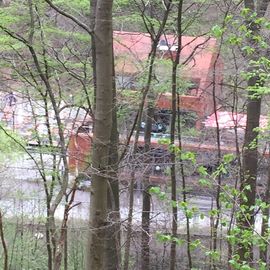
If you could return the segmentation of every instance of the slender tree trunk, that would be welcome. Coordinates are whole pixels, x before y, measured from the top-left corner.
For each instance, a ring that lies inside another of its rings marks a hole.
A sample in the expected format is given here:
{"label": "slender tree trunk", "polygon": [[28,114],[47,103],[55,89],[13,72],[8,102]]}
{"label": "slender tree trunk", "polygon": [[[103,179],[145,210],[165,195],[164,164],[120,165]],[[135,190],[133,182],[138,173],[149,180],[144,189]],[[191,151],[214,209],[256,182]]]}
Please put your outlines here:
{"label": "slender tree trunk", "polygon": [[[238,124],[236,120],[236,124],[237,124],[234,128],[235,140],[236,158],[238,167],[237,170],[237,175],[235,178],[234,186],[235,190],[237,190],[239,181],[240,178],[241,180],[242,166],[241,155],[239,139],[238,134]],[[237,195],[234,195],[232,199],[233,205],[230,216],[229,224],[227,232],[227,235],[230,235],[234,224],[236,209]],[[234,85],[233,100],[232,114],[233,116],[236,112],[236,116],[238,113],[238,87],[239,83],[237,77]],[[231,267],[230,260],[232,259],[233,253],[233,245],[229,242],[231,241],[227,241],[228,252],[228,256],[227,263],[228,270],[232,270],[232,265]],[[234,56],[234,60],[235,68],[236,72],[234,73],[238,74],[238,66],[236,60]],[[234,54],[234,51],[231,52]]]}
{"label": "slender tree trunk", "polygon": [[[177,25],[177,42],[178,48],[176,54],[175,59],[173,59],[172,78],[172,101],[171,105],[172,109],[171,126],[171,131],[170,141],[171,145],[175,145],[175,129],[176,125],[177,105],[177,73],[180,57],[182,46],[182,14],[183,0],[179,0],[178,6]],[[176,163],[175,165],[176,157],[175,152],[174,147],[170,155],[171,157],[171,185],[172,215],[172,237],[177,238],[178,219],[177,206],[177,193],[176,170]],[[173,240],[171,244],[170,259],[170,270],[174,270],[176,263],[176,241]]]}
{"label": "slender tree trunk", "polygon": [[[108,204],[108,221],[109,223],[108,228],[106,231],[106,247],[105,270],[115,270],[119,269],[121,260],[120,247],[121,246],[120,239],[120,211],[119,192],[118,169],[118,138],[119,136],[117,128],[117,115],[116,92],[115,83],[113,79],[113,92],[112,121],[111,142],[109,154],[110,177],[108,183],[108,192],[107,196]],[[114,63],[112,67],[114,75]]]}
{"label": "slender tree trunk", "polygon": [[142,216],[142,220],[141,249],[141,269],[144,270],[149,270],[150,264],[150,249],[149,245],[150,239],[150,220],[151,200],[151,196],[149,192],[149,177],[146,177],[148,181],[144,181],[144,185],[148,185],[144,187],[143,194],[143,203]]}
{"label": "slender tree trunk", "polygon": [[[134,143],[133,153],[137,153],[140,126],[142,119],[142,115],[144,107],[145,101],[150,90],[153,73],[153,65],[155,60],[156,54],[157,45],[165,27],[170,10],[171,4],[171,0],[166,5],[166,10],[163,15],[163,19],[158,32],[155,37],[152,41],[152,46],[149,59],[149,68],[147,84],[144,90],[138,113]],[[148,189],[143,191],[143,202],[142,221],[144,225],[141,226],[144,227],[142,234],[142,250],[141,257],[143,258],[141,267],[145,270],[148,264],[149,266],[149,240],[146,239],[149,235],[149,226],[150,198],[151,198]],[[131,238],[132,226],[133,205],[134,193],[135,172],[133,170],[132,172],[129,192],[130,194],[129,205],[129,209],[127,231],[127,240],[125,248],[124,263],[124,270],[128,270],[129,266],[129,258]],[[145,137],[149,145],[151,145],[151,127],[150,132],[148,127]],[[151,115],[147,116],[148,121],[147,126],[152,126],[152,119],[153,117],[151,112]],[[144,175],[144,181],[148,187],[149,183],[149,176]],[[148,233],[145,239],[144,237],[144,233]],[[149,102],[153,102],[150,98]],[[146,265],[143,264],[146,262]]]}
{"label": "slender tree trunk", "polygon": [[157,45],[159,41],[160,35],[158,35],[155,40],[152,41],[152,48],[150,56],[148,78],[146,87],[148,94],[148,101],[146,117],[146,123],[144,137],[144,144],[145,142],[144,153],[145,163],[147,167],[145,172],[143,176],[143,193],[142,216],[142,223],[141,246],[141,270],[149,270],[150,262],[150,249],[149,245],[150,239],[150,222],[151,200],[151,194],[149,193],[150,183],[149,183],[151,160],[149,154],[151,147],[151,142],[152,126],[154,115],[154,109],[155,95],[151,91],[151,87],[152,79],[154,71],[153,68],[156,56]]}
{"label": "slender tree trunk", "polygon": [[[131,246],[132,228],[133,211],[134,201],[134,193],[135,173],[135,169],[132,165],[132,169],[129,190],[129,208],[127,226],[126,242],[124,254],[123,270],[128,270],[129,268],[130,244]],[[137,153],[138,149],[138,145],[140,129],[140,125],[142,120],[142,116],[145,102],[148,92],[149,88],[148,90],[147,87],[143,93],[143,96],[140,104],[138,112],[138,116],[136,119],[136,124],[134,143],[132,153],[133,151],[133,155]]]}
{"label": "slender tree trunk", "polygon": [[3,221],[3,217],[1,209],[0,211],[0,236],[1,242],[3,249],[4,256],[3,265],[3,270],[8,270],[9,266],[8,268],[8,251],[6,241],[4,236]]}
{"label": "slender tree trunk", "polygon": [[[191,242],[190,223],[190,219],[188,215],[186,214],[185,213],[186,221],[186,231],[187,251],[188,263],[189,269],[192,269],[192,265],[191,246]],[[178,137],[179,149],[182,149],[182,132],[181,125],[180,106],[180,97],[178,92],[177,94],[177,129]],[[187,202],[186,180],[183,161],[180,156],[179,163],[180,161],[180,170],[182,181],[182,190],[183,202]]]}
{"label": "slender tree trunk", "polygon": [[[269,209],[268,207],[262,210],[262,216],[261,233],[262,237],[266,237],[269,225],[269,217],[270,217],[269,213]],[[267,205],[269,205],[270,201],[270,160],[268,157],[268,175],[266,189],[263,200],[266,204]],[[269,264],[267,256],[269,247],[268,248],[268,246],[267,240],[265,244],[266,245],[265,250],[260,249],[260,259],[267,264],[267,269],[269,269]]]}
{"label": "slender tree trunk", "polygon": [[[222,159],[221,152],[220,131],[217,112],[218,108],[217,103],[217,96],[216,89],[217,87],[216,78],[218,74],[215,73],[218,71],[217,67],[220,56],[221,46],[223,42],[223,37],[222,35],[220,45],[218,49],[216,58],[214,62],[213,68],[212,79],[213,79],[212,86],[212,90],[213,106],[215,118],[216,126],[216,131],[217,153],[218,158],[217,163],[217,167],[219,167],[221,163],[221,157]],[[216,252],[217,250],[218,230],[220,222],[221,212],[221,207],[220,196],[222,185],[221,176],[220,172],[217,177],[216,201],[216,205],[217,213],[216,217],[214,221],[213,234],[213,251]],[[213,269],[217,269],[215,261],[211,259],[211,263],[213,267]],[[225,19],[227,16],[228,11],[227,11],[224,17]],[[224,21],[223,24],[225,24]]]}
{"label": "slender tree trunk", "polygon": [[[177,238],[178,217],[177,210],[177,192],[176,187],[177,189],[176,178],[176,166],[175,162],[176,160],[175,153],[175,149],[172,149],[171,152],[170,156],[171,166],[170,173],[171,171],[171,190],[172,212],[172,236],[173,238]],[[171,128],[171,133],[170,144],[174,146],[175,140],[175,136],[176,110],[176,78],[177,64],[174,63],[173,66],[172,87],[172,107]],[[174,270],[175,269],[176,261],[176,241],[173,240],[171,244],[170,259],[170,270]]]}
{"label": "slender tree trunk", "polygon": [[[256,193],[256,186],[258,154],[258,150],[257,145],[258,141],[257,137],[258,133],[253,129],[259,127],[259,123],[261,103],[261,99],[253,99],[249,97],[248,99],[247,112],[247,123],[244,142],[243,161],[243,176],[241,180],[240,189],[241,193],[245,194],[245,198],[241,198],[240,205],[245,206],[249,209],[251,206],[255,205]],[[238,225],[244,230],[253,230],[254,222],[254,214],[251,210],[247,210],[239,220]],[[243,261],[247,259],[246,254],[248,251],[251,262],[253,258],[253,246],[247,247],[240,245],[239,250],[240,260]],[[254,85],[252,81],[249,85]],[[246,189],[247,185],[251,188]],[[257,147],[253,147],[255,143]],[[255,84],[256,79],[254,79]]]}
{"label": "slender tree trunk", "polygon": [[65,230],[65,234],[64,239],[65,237],[64,244],[64,270],[68,270],[68,228],[67,226]]}
{"label": "slender tree trunk", "polygon": [[[146,87],[146,91],[148,94],[148,101],[146,117],[146,124],[144,136],[145,148],[144,147],[145,157],[145,163],[147,167],[144,175],[143,176],[143,184],[144,188],[143,193],[142,220],[141,250],[141,270],[148,270],[150,266],[150,249],[149,245],[150,239],[150,222],[151,200],[151,195],[149,192],[150,185],[149,180],[150,175],[151,159],[149,155],[149,151],[151,150],[151,143],[152,125],[154,116],[155,108],[156,95],[151,91],[151,87],[154,71],[154,63],[156,58],[157,48],[160,38],[163,33],[168,17],[170,10],[171,4],[171,0],[167,4],[161,23],[156,35],[153,33],[149,33],[152,39],[152,45],[151,52],[149,56],[149,68],[147,82]],[[153,8],[151,3],[150,6],[150,18],[152,15]],[[152,25],[149,29],[153,29]],[[147,30],[149,28],[146,26]]]}
{"label": "slender tree trunk", "polygon": [[[146,119],[146,124],[144,138],[145,145],[144,154],[145,163],[147,167],[145,173],[143,177],[143,194],[142,217],[142,223],[141,246],[141,270],[149,270],[150,264],[150,249],[149,245],[150,239],[150,222],[151,200],[151,194],[149,193],[149,189],[150,185],[149,180],[151,168],[151,156],[150,158],[151,153],[149,153],[151,149],[151,141],[152,125],[154,114],[154,102],[152,98],[148,98],[148,105]],[[149,96],[152,96],[151,92]],[[150,89],[150,84],[149,87]],[[151,75],[152,78],[152,74]]]}
{"label": "slender tree trunk", "polygon": [[[135,169],[132,165],[131,171],[132,169],[131,176],[131,177],[129,185],[129,205],[128,218],[127,225],[126,242],[124,254],[123,270],[128,270],[129,268],[129,263],[130,249],[132,233],[132,226],[134,199],[134,195],[135,173]],[[138,117],[136,118],[135,129],[135,135],[133,149],[132,148],[133,155],[137,155],[136,154],[138,150],[138,145],[140,129],[140,125],[142,120],[142,116],[145,102],[149,89],[147,88],[146,88],[143,93],[142,99],[139,108],[138,113]]]}
{"label": "slender tree trunk", "polygon": [[[94,105],[93,109],[95,112],[96,100],[96,90],[97,86],[96,77],[96,48],[95,39],[95,35],[92,35],[91,38],[91,47],[92,65],[93,82],[94,92],[94,101],[93,105]],[[96,10],[97,0],[91,0],[90,3],[90,21],[89,26],[90,24],[90,30],[93,30],[95,27],[96,14]]]}
{"label": "slender tree trunk", "polygon": [[[54,261],[54,270],[60,270],[62,262],[62,258],[65,254],[65,250],[67,242],[67,232],[68,228],[67,224],[70,210],[71,210],[74,200],[76,191],[76,183],[74,183],[70,193],[67,195],[65,205],[64,215],[62,223],[60,232],[60,236],[57,242],[57,247],[55,256]],[[65,263],[64,264],[64,268],[67,269],[67,258],[64,258]],[[70,199],[69,197],[70,194]]]}
{"label": "slender tree trunk", "polygon": [[[153,46],[153,47],[155,51],[153,53],[153,48],[150,56],[149,71],[148,76],[148,80],[147,85],[144,90],[142,100],[139,108],[136,126],[136,127],[133,150],[133,154],[136,154],[138,150],[138,143],[139,139],[140,125],[142,120],[142,116],[145,103],[145,101],[150,90],[151,82],[152,78],[153,66],[155,58],[156,50],[157,45],[155,46]],[[128,270],[129,266],[129,262],[130,246],[131,242],[132,224],[133,209],[134,201],[133,203],[134,197],[134,189],[135,177],[135,173],[134,169],[132,169],[130,186],[129,191],[130,196],[129,201],[129,212],[128,216],[127,233],[127,239],[125,247],[124,263],[123,270]],[[147,135],[148,140],[151,140],[151,135]],[[148,117],[149,121],[151,121],[152,117]],[[148,127],[150,123],[151,122],[148,122]],[[141,257],[144,257],[143,253]],[[146,215],[143,217],[146,218]],[[142,244],[145,245],[145,242]],[[144,223],[145,225],[146,227],[146,223]],[[142,248],[142,252],[144,252],[143,250]],[[149,253],[148,251],[148,255],[149,257]],[[147,209],[149,208],[148,206]]]}
{"label": "slender tree trunk", "polygon": [[112,8],[113,0],[97,0],[95,31],[96,59],[96,96],[95,123],[93,139],[92,164],[92,190],[90,193],[90,221],[86,270],[104,270],[104,257],[107,220],[107,191],[108,187],[107,183],[108,179],[109,152],[112,126],[112,87],[113,83],[112,62]]}
{"label": "slender tree trunk", "polygon": [[129,263],[130,249],[132,233],[132,224],[133,214],[134,198],[134,194],[135,172],[134,168],[132,168],[131,177],[129,187],[129,204],[128,219],[127,224],[126,241],[124,255],[123,270],[128,270],[129,268]]}
{"label": "slender tree trunk", "polygon": [[[259,97],[254,98],[253,95],[255,92],[258,85],[263,85],[263,83],[258,76],[255,75],[248,80],[248,87],[252,87],[255,88],[254,92],[249,90],[247,104],[247,117],[243,153],[243,171],[240,186],[240,191],[246,198],[241,197],[240,204],[243,208],[243,206],[248,210],[238,218],[238,226],[243,230],[253,230],[255,220],[254,215],[254,211],[250,208],[255,205],[256,193],[256,184],[258,164],[258,147],[257,145],[258,141],[256,128],[259,128],[259,123],[261,108],[261,98]],[[244,2],[245,8],[249,9],[253,12],[258,11],[258,16],[263,17],[270,1],[261,1],[255,10],[255,0],[245,0]],[[249,247],[240,244],[238,253],[242,262],[247,260],[251,263],[253,260],[253,247],[251,243]],[[246,21],[247,28],[252,32],[252,36],[256,36],[260,34],[260,27],[251,21]],[[257,46],[253,39],[248,40],[250,46],[254,47],[256,54],[252,56],[252,59],[246,58],[249,60],[257,61],[261,55],[260,49]],[[254,68],[250,67],[248,71],[252,72]]]}

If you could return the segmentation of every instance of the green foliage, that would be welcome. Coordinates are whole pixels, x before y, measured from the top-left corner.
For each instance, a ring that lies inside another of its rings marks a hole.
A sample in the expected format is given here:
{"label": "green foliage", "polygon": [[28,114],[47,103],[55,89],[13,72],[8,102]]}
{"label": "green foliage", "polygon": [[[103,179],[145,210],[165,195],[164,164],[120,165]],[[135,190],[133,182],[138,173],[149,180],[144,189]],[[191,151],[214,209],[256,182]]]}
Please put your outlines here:
{"label": "green foliage", "polygon": [[80,14],[78,13],[89,14],[90,10],[90,4],[89,0],[67,0],[69,1],[63,0],[57,0],[53,2],[56,6],[60,7],[65,10],[69,12],[76,12],[76,15]]}
{"label": "green foliage", "polygon": [[235,158],[236,157],[232,154],[226,154],[223,156],[223,160],[224,164],[228,164],[232,162]]}
{"label": "green foliage", "polygon": [[170,139],[164,138],[160,138],[158,141],[159,144],[164,145],[169,145],[170,141]]}
{"label": "green foliage", "polygon": [[199,184],[203,187],[210,187],[208,188],[212,187],[212,183],[207,179],[201,178],[199,180]]}
{"label": "green foliage", "polygon": [[218,251],[210,250],[211,251],[207,251],[205,254],[212,259],[212,260],[217,261],[220,259],[220,253]]}
{"label": "green foliage", "polygon": [[153,188],[152,186],[149,190],[149,194],[150,193],[157,196],[160,200],[164,200],[167,199],[167,196],[165,192],[161,191],[160,187],[153,186]]}
{"label": "green foliage", "polygon": [[207,169],[203,166],[199,166],[197,170],[198,172],[201,176],[208,176],[208,174]]}
{"label": "green foliage", "polygon": [[7,128],[6,128],[2,125],[1,124],[0,131],[0,150],[1,154],[0,157],[0,163],[4,163],[4,162],[17,157],[24,152],[23,146],[24,148],[26,145],[24,141],[21,136]]}
{"label": "green foliage", "polygon": [[77,32],[64,30],[57,27],[53,27],[53,25],[49,25],[43,28],[44,32],[49,35],[53,38],[53,37],[62,38],[74,39],[78,42],[90,43],[91,39],[89,35],[83,32]]}
{"label": "green foliage", "polygon": [[[9,260],[10,269],[26,269],[31,270],[44,269],[48,269],[47,264],[48,259],[46,254],[47,252],[46,248],[44,220],[40,218],[36,225],[30,224],[34,220],[29,220],[23,215],[14,219],[4,218],[4,235],[5,239],[8,244]],[[84,269],[84,261],[85,253],[84,244],[85,237],[79,227],[78,228],[74,227],[68,231],[68,267],[71,269]],[[3,261],[3,253],[1,251],[0,257],[2,263]]]}
{"label": "green foliage", "polygon": [[195,240],[190,243],[191,252],[192,251],[193,251],[198,248],[201,247],[201,241],[198,239]]}
{"label": "green foliage", "polygon": [[214,25],[216,26],[213,26],[211,30],[212,34],[215,38],[220,38],[223,34],[225,30],[218,25]]}
{"label": "green foliage", "polygon": [[180,156],[182,161],[191,161],[194,166],[196,162],[196,156],[194,152],[186,151],[181,151],[181,152]]}
{"label": "green foliage", "polygon": [[[243,55],[248,60],[248,66],[245,71],[242,72],[241,77],[247,82],[252,79],[256,78],[256,85],[247,87],[247,96],[252,99],[257,99],[269,94],[269,83],[270,79],[269,76],[270,72],[269,63],[269,59],[265,56],[269,47],[267,37],[269,33],[270,26],[269,19],[263,17],[259,17],[257,13],[247,8],[242,8],[239,17],[239,14],[232,13],[227,15],[223,24],[213,26],[211,33],[215,38],[220,39],[225,42],[226,47],[234,49],[236,48],[241,50]],[[257,51],[261,51],[260,55],[258,55]]]}

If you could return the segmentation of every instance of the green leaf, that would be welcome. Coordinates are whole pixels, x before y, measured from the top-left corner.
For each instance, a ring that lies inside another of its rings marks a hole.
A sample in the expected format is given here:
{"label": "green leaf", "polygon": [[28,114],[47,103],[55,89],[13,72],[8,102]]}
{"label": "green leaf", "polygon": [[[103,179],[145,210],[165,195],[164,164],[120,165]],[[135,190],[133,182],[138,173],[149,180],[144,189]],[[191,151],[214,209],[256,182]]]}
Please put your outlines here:
{"label": "green leaf", "polygon": [[225,154],[223,157],[223,162],[227,164],[233,161],[235,157],[234,156],[233,154]]}
{"label": "green leaf", "polygon": [[225,22],[227,23],[232,20],[233,16],[231,15],[227,15],[225,18]]}
{"label": "green leaf", "polygon": [[251,12],[250,8],[243,8],[240,13],[241,16],[245,17]]}
{"label": "green leaf", "polygon": [[197,170],[198,172],[201,176],[208,176],[208,174],[207,169],[203,166],[199,166]]}
{"label": "green leaf", "polygon": [[209,215],[212,216],[217,216],[219,211],[217,209],[213,209],[209,211]]}
{"label": "green leaf", "polygon": [[160,242],[170,242],[172,239],[171,235],[160,233],[162,232],[157,232],[156,235],[157,240]]}
{"label": "green leaf", "polygon": [[192,213],[194,212],[190,210],[186,210],[185,213],[187,218],[191,219],[192,218],[194,213]]}
{"label": "green leaf", "polygon": [[190,245],[191,250],[193,251],[201,245],[201,241],[199,239],[195,239],[197,240],[191,242]]}
{"label": "green leaf", "polygon": [[156,194],[160,194],[161,190],[160,187],[151,187],[149,190],[150,193],[158,195]]}
{"label": "green leaf", "polygon": [[170,143],[170,139],[162,138],[158,140],[158,144],[169,145]]}
{"label": "green leaf", "polygon": [[175,237],[174,237],[173,236],[172,241],[174,241],[177,245],[181,246],[186,242],[182,239],[180,239]]}
{"label": "green leaf", "polygon": [[265,23],[266,19],[263,17],[261,17],[254,20],[255,23],[260,25],[264,23]]}
{"label": "green leaf", "polygon": [[249,46],[245,46],[241,48],[243,49],[242,50],[248,55],[250,55],[254,53],[255,51],[255,49]]}
{"label": "green leaf", "polygon": [[194,152],[186,151],[188,152],[181,152],[181,158],[182,160],[186,160],[191,161],[194,165],[196,162],[196,156]]}
{"label": "green leaf", "polygon": [[225,30],[218,25],[214,25],[216,26],[213,26],[211,30],[212,34],[215,38],[220,38],[222,35],[224,31]]}
{"label": "green leaf", "polygon": [[211,184],[209,180],[205,179],[201,178],[203,179],[199,179],[199,184],[204,187],[211,187],[212,184]]}
{"label": "green leaf", "polygon": [[264,27],[268,30],[270,30],[270,22],[265,22]]}
{"label": "green leaf", "polygon": [[223,219],[221,221],[221,225],[224,227],[228,226],[227,225],[227,220]]}
{"label": "green leaf", "polygon": [[182,209],[187,209],[187,205],[188,206],[187,202],[181,201],[182,202],[178,202],[179,207],[184,208]]}
{"label": "green leaf", "polygon": [[166,199],[166,193],[165,192],[161,192],[158,194],[158,198],[163,201],[164,200]]}
{"label": "green leaf", "polygon": [[232,34],[230,35],[228,40],[229,44],[234,45],[241,45],[242,41],[242,37],[237,36],[234,34]]}
{"label": "green leaf", "polygon": [[177,201],[172,200],[171,202],[171,206],[174,208],[178,207],[177,206]]}
{"label": "green leaf", "polygon": [[206,256],[208,256],[212,259],[216,261],[217,260],[220,258],[220,253],[218,251],[214,251],[210,250],[212,251],[208,251],[204,254],[206,254]]}

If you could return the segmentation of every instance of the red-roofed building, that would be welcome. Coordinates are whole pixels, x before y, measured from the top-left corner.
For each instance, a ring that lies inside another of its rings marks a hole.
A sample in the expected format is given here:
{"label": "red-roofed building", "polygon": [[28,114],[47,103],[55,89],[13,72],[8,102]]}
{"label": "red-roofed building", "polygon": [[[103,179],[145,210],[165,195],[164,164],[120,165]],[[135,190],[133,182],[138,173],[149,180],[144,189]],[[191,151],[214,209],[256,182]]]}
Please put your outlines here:
{"label": "red-roofed building", "polygon": [[[222,59],[217,57],[217,44],[215,39],[202,37],[190,37],[184,36],[182,39],[182,46],[180,60],[183,65],[179,70],[179,77],[186,81],[190,82],[193,86],[188,88],[184,95],[180,96],[180,110],[184,112],[191,112],[196,113],[197,117],[196,127],[200,129],[202,121],[214,111],[213,104],[213,89],[218,98],[221,93],[221,89],[223,74],[223,66]],[[147,71],[147,61],[151,48],[151,40],[150,35],[145,33],[116,31],[114,33],[114,49],[115,63],[116,81],[121,88],[138,88],[136,79]],[[72,168],[84,168],[88,166],[85,160],[91,146],[91,139],[88,134],[79,133],[71,136],[69,151],[70,159],[70,164]],[[175,56],[176,48],[176,37],[172,35],[161,36],[157,55],[158,59],[163,59],[168,62]],[[168,85],[168,90],[158,96],[156,104],[157,109],[162,110],[171,110],[171,102],[170,85]],[[164,77],[170,80],[171,76],[171,66],[168,65],[158,71],[165,71]],[[184,148],[201,151],[201,145],[191,143]],[[153,148],[161,147],[157,140],[153,139],[152,144]],[[139,146],[144,144],[143,138],[139,139]],[[203,151],[208,151],[210,146],[204,146]]]}
{"label": "red-roofed building", "polygon": [[[213,113],[213,91],[218,99],[221,95],[223,72],[223,63],[220,57],[217,58],[217,42],[214,38],[182,36],[182,47],[180,57],[180,63],[182,66],[179,70],[179,77],[195,86],[188,88],[184,95],[180,96],[180,110],[194,112],[198,115],[197,128],[201,128],[201,121],[206,117]],[[114,45],[115,63],[116,79],[123,88],[136,88],[136,78],[147,70],[146,62],[151,49],[151,39],[149,34],[145,33],[114,31]],[[174,57],[177,49],[175,35],[167,35],[161,37],[158,49],[158,59],[170,59]],[[157,103],[157,108],[171,110],[171,100],[170,89],[164,93],[160,94]],[[166,74],[170,77],[170,72]]]}

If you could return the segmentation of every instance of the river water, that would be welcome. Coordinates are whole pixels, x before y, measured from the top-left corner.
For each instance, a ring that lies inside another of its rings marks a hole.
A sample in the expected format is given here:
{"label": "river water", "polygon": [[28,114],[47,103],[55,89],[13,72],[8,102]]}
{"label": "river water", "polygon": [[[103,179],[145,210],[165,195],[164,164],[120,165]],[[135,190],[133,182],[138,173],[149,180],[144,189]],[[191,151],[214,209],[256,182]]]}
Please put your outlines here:
{"label": "river water", "polygon": [[[26,217],[30,220],[44,219],[46,215],[46,200],[43,183],[33,161],[25,156],[3,167],[0,172],[0,206],[3,212],[6,217],[22,216]],[[197,196],[188,196],[188,206],[197,208],[196,212],[190,220],[190,227],[194,232],[199,233],[210,234],[210,223],[209,212],[215,205],[211,196]],[[170,231],[171,223],[171,208],[170,204],[160,200],[152,195],[151,214],[151,225],[155,230]],[[90,193],[87,191],[77,190],[75,197],[74,204],[78,204],[70,211],[70,217],[72,220],[87,221],[89,216],[89,209]],[[141,223],[142,193],[137,190],[134,195],[134,201],[133,224],[135,230],[140,227]],[[128,196],[127,192],[121,192],[120,198],[121,204],[121,219],[125,224],[128,214]],[[185,231],[186,221],[183,211],[179,210],[179,232]],[[62,202],[57,209],[55,218],[62,219],[64,210],[64,202]],[[258,231],[260,227],[260,216],[258,216],[256,226]],[[228,218],[229,214],[223,218]]]}

